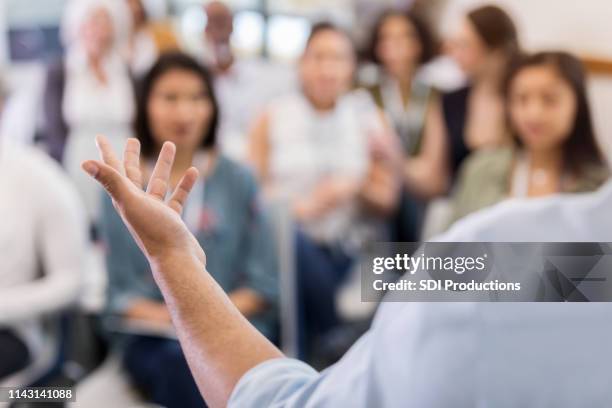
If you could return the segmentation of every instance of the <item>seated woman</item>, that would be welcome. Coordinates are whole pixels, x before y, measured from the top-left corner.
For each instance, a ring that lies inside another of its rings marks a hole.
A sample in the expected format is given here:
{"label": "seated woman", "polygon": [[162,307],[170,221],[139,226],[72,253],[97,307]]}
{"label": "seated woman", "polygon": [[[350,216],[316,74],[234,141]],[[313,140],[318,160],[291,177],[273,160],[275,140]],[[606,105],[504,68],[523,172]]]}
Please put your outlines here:
{"label": "seated woman", "polygon": [[[291,94],[273,102],[257,123],[251,136],[251,158],[264,185],[267,199],[288,204],[302,232],[298,233],[297,248],[298,287],[308,334],[323,334],[338,325],[335,303],[335,293],[345,277],[364,242],[381,238],[378,231],[382,218],[393,210],[397,199],[398,181],[395,164],[386,146],[391,145],[389,131],[382,122],[380,113],[367,93],[362,91],[350,92],[355,64],[354,48],[347,34],[331,24],[322,23],[313,27],[299,66],[302,92]],[[376,144],[376,153],[369,149]]]}
{"label": "seated woman", "polygon": [[434,57],[437,51],[436,42],[431,30],[423,19],[416,14],[390,10],[384,13],[378,20],[374,28],[370,52],[372,60],[380,66],[380,73],[377,83],[369,89],[378,106],[383,109],[390,119],[400,140],[403,154],[402,174],[404,187],[400,206],[393,222],[394,241],[417,241],[419,237],[420,223],[423,213],[423,202],[446,192],[448,182],[446,148],[446,143],[439,97],[432,88],[419,78],[419,69]]}
{"label": "seated woman", "polygon": [[[162,55],[143,80],[138,95],[135,128],[145,161],[139,164],[146,179],[153,172],[152,165],[164,142],[171,141],[176,145],[176,158],[170,176],[170,189],[175,189],[180,175],[193,165],[199,169],[200,176],[184,209],[184,220],[203,247],[208,248],[207,264],[212,274],[240,311],[266,336],[273,338],[275,331],[275,320],[278,291],[276,257],[273,238],[257,201],[257,184],[249,171],[218,153],[215,147],[218,111],[209,73],[191,57],[178,53]],[[105,201],[102,228],[108,249],[107,261],[109,276],[109,311],[127,318],[170,325],[170,316],[151,274],[146,260],[116,214],[110,201]],[[203,402],[189,371],[179,344],[176,340],[134,334],[123,347],[125,366],[133,381],[145,391],[155,403],[168,407],[201,407]]]}
{"label": "seated woman", "polygon": [[63,165],[83,199],[91,223],[94,227],[100,214],[101,189],[84,178],[80,169],[81,161],[98,157],[94,137],[101,133],[108,135],[109,141],[116,148],[120,148],[131,134],[130,127],[134,115],[133,96],[133,86],[128,68],[121,55],[129,24],[129,11],[123,1],[97,0],[72,0],[67,3],[62,24],[62,38],[66,51],[63,57],[49,66],[44,91],[44,112],[43,135],[50,155]]}
{"label": "seated woman", "polygon": [[487,5],[475,9],[467,13],[462,24],[449,42],[449,53],[467,77],[468,83],[464,88],[442,95],[442,109],[449,148],[449,170],[453,182],[463,161],[471,152],[484,148],[493,148],[507,143],[510,139],[504,117],[504,104],[502,92],[502,84],[507,67],[520,55],[521,50],[516,27],[510,16],[499,7]]}
{"label": "seated woman", "polygon": [[537,197],[562,192],[585,192],[597,189],[609,176],[609,171],[596,140],[586,93],[585,74],[581,63],[573,56],[560,52],[543,52],[524,58],[511,69],[505,87],[505,93],[509,123],[515,142],[513,146],[474,153],[466,162],[460,173],[458,188],[453,200],[453,221],[472,212],[510,197]]}

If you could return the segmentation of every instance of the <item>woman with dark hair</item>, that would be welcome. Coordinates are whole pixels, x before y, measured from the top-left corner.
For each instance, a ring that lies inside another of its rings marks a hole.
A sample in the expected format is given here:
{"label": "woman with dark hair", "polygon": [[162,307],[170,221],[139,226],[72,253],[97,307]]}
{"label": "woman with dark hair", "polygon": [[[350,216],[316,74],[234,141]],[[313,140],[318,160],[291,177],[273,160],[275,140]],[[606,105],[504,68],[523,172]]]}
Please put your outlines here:
{"label": "woman with dark hair", "polygon": [[[354,48],[350,38],[343,29],[324,22],[314,25],[299,63],[301,89],[271,102],[258,120],[251,133],[250,157],[265,190],[266,200],[288,207],[298,228],[296,242],[297,287],[306,335],[304,345],[325,344],[342,322],[336,308],[336,294],[351,271],[365,243],[383,238],[383,224],[395,206],[398,183],[395,163],[384,146],[392,144],[393,136],[368,92],[351,90],[355,64]],[[382,148],[374,154],[370,149],[374,143]],[[319,347],[312,347],[312,351],[320,351]]]}
{"label": "woman with dark hair", "polygon": [[511,69],[503,87],[507,108],[508,127],[515,142],[513,146],[481,151],[473,154],[466,162],[460,173],[458,189],[454,198],[453,221],[479,209],[510,197],[538,197],[561,192],[585,192],[597,189],[609,176],[609,171],[595,137],[586,91],[584,70],[579,60],[569,54],[561,52],[542,52],[525,58],[515,63]]}
{"label": "woman with dark hair", "polygon": [[[277,266],[272,234],[257,204],[257,186],[254,178],[246,169],[216,152],[216,136],[218,110],[209,72],[190,57],[181,53],[163,54],[143,79],[138,90],[135,128],[144,160],[140,164],[144,185],[153,171],[153,163],[165,142],[172,142],[176,147],[176,158],[169,176],[170,191],[175,189],[183,173],[193,166],[199,170],[200,176],[183,211],[184,220],[201,245],[210,250],[207,260],[209,269],[221,287],[228,292],[233,303],[268,338],[274,337],[277,294]],[[170,316],[159,291],[151,277],[148,264],[114,210],[111,202],[107,200],[104,207],[102,228],[108,249],[107,262],[109,277],[109,313],[129,319],[170,327]],[[167,407],[183,407],[202,406],[202,400],[192,379],[177,341],[151,336],[131,335],[123,345],[125,367],[136,385],[140,386],[154,402]],[[127,150],[126,155],[135,153]]]}
{"label": "woman with dark hair", "polygon": [[437,44],[432,32],[424,20],[415,13],[392,10],[383,13],[375,25],[371,45],[370,58],[380,66],[378,83],[369,89],[378,106],[385,111],[400,139],[403,156],[402,170],[403,186],[403,193],[392,224],[394,240],[403,241],[415,241],[419,239],[420,225],[419,221],[422,217],[423,201],[444,193],[447,187],[446,150],[439,99],[432,87],[421,80],[417,74],[422,65],[430,61],[437,54]]}
{"label": "woman with dark hair", "polygon": [[431,31],[424,21],[418,15],[397,11],[387,11],[378,20],[374,26],[370,49],[371,60],[380,65],[380,77],[378,83],[370,88],[372,95],[379,106],[389,115],[407,154],[411,156],[418,154],[425,120],[426,111],[430,101],[432,88],[416,78],[418,69],[434,57],[437,51],[436,44]]}
{"label": "woman with dark hair", "polygon": [[503,99],[501,90],[506,68],[520,55],[520,46],[516,27],[509,15],[497,6],[483,6],[469,12],[458,30],[449,42],[449,53],[467,77],[468,85],[462,89],[443,95],[442,100],[444,119],[450,145],[450,174],[455,175],[465,157],[472,151],[485,147],[500,146],[511,139],[505,126]]}

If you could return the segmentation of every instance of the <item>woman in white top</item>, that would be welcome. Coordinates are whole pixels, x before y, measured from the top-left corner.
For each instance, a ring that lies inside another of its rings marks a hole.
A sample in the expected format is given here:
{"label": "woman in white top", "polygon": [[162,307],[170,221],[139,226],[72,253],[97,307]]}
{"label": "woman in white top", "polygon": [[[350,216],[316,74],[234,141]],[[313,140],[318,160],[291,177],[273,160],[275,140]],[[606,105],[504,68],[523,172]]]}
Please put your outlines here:
{"label": "woman in white top", "polygon": [[56,159],[61,160],[84,200],[90,218],[95,221],[98,213],[100,190],[83,177],[79,168],[80,161],[97,157],[94,136],[100,133],[106,134],[113,145],[120,146],[131,133],[130,127],[134,112],[133,101],[133,88],[128,69],[120,54],[129,32],[130,16],[126,4],[115,0],[74,0],[67,5],[61,33],[66,47],[66,54],[61,64],[50,68],[45,95],[46,133],[51,153]]}
{"label": "woman in white top", "polygon": [[6,142],[0,144],[0,189],[2,196],[0,203],[0,217],[2,221],[0,231],[0,331],[0,379],[22,368],[30,361],[36,361],[45,347],[45,339],[40,328],[40,317],[64,307],[77,300],[82,279],[83,255],[86,239],[85,218],[76,192],[58,166],[43,153],[30,148],[11,146]]}
{"label": "woman in white top", "polygon": [[300,228],[297,239],[298,288],[303,305],[305,322],[310,334],[324,334],[338,324],[333,297],[365,240],[378,239],[377,228],[382,217],[392,211],[396,203],[398,184],[391,146],[395,142],[374,103],[366,92],[350,91],[355,64],[354,52],[350,39],[344,32],[330,24],[322,23],[313,28],[300,63],[301,92],[286,96],[271,104],[257,123],[251,135],[250,155],[264,188],[267,200],[288,204]]}

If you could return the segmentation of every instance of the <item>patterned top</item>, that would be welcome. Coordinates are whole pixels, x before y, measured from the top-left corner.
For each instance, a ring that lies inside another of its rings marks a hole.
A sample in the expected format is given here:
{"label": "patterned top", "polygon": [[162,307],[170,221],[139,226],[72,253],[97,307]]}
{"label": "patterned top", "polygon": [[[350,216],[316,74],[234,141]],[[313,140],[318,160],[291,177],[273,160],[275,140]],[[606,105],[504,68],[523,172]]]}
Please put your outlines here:
{"label": "patterned top", "polygon": [[403,102],[396,82],[387,77],[382,77],[379,83],[372,87],[368,88],[378,107],[385,111],[394,127],[400,139],[405,151],[409,156],[413,156],[419,153],[426,117],[428,106],[433,94],[433,89],[428,85],[416,79],[412,82],[411,93],[409,98],[407,104]]}

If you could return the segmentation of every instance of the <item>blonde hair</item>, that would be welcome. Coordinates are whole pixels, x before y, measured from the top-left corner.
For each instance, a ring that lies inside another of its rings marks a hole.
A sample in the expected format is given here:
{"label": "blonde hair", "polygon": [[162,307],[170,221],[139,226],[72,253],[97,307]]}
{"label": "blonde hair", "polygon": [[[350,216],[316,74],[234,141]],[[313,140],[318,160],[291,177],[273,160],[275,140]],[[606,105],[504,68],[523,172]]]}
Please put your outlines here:
{"label": "blonde hair", "polygon": [[124,1],[116,0],[70,0],[66,5],[61,27],[61,38],[62,42],[67,49],[79,43],[79,33],[81,26],[93,12],[101,8],[105,9],[108,13],[112,22],[114,33],[113,48],[120,49],[125,45],[129,38],[132,24],[130,12]]}

